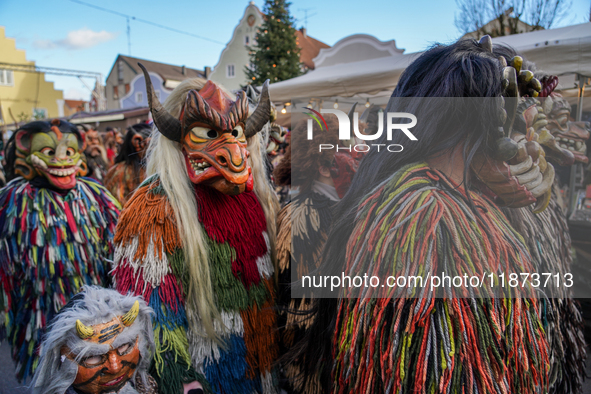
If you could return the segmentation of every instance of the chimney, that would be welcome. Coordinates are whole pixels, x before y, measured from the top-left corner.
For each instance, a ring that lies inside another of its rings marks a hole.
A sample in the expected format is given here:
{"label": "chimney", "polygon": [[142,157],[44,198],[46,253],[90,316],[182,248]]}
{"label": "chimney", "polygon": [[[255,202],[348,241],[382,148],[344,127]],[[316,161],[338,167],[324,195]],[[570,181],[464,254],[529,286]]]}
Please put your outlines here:
{"label": "chimney", "polygon": [[204,69],[204,77],[205,79],[209,79],[209,77],[211,73],[211,68],[208,66],[207,65]]}
{"label": "chimney", "polygon": [[184,64],[181,68],[181,71],[184,76],[186,75],[186,68]]}
{"label": "chimney", "polygon": [[303,36],[303,37],[307,37],[307,33],[306,28],[302,27],[300,30]]}

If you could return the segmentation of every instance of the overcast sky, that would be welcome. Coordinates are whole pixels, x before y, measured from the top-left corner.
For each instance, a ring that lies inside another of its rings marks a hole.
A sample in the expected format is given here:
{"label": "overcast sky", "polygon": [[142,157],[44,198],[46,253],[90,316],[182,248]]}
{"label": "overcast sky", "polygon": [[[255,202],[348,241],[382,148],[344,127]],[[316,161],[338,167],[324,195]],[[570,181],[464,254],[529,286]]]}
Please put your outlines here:
{"label": "overcast sky", "polygon": [[[38,66],[65,68],[100,72],[106,78],[118,54],[128,55],[127,22],[124,17],[97,10],[70,0],[0,0],[0,25],[5,27],[7,36],[16,39],[17,48],[26,50],[28,60],[34,60]],[[190,33],[195,36],[179,34],[131,19],[131,56],[200,69],[206,66],[214,67],[248,4],[245,0],[204,1],[176,0],[163,1],[143,0],[79,0],[101,7]],[[290,10],[298,28],[304,26],[306,11],[308,15],[307,28],[309,35],[332,46],[340,39],[352,34],[364,33],[372,35],[383,41],[395,40],[398,47],[409,52],[422,51],[434,42],[450,42],[462,36],[453,23],[458,8],[454,0],[339,1],[293,0]],[[47,75],[46,80],[54,81],[57,89],[63,90],[66,98],[89,98],[89,92],[77,78]],[[573,0],[569,13],[556,27],[588,22],[591,0]],[[255,4],[262,10],[265,0],[256,0]]]}

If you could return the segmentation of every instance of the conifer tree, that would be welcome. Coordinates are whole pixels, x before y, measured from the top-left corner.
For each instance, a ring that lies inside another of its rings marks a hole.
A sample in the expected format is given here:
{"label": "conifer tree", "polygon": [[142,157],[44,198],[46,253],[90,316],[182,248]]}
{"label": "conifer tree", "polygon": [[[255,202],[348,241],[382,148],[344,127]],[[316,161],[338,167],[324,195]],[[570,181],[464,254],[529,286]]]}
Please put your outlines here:
{"label": "conifer tree", "polygon": [[300,49],[297,44],[293,18],[289,15],[289,7],[290,3],[284,0],[266,0],[263,10],[265,20],[256,34],[256,46],[249,47],[251,67],[246,67],[245,71],[250,83],[254,85],[262,85],[267,78],[273,83],[296,77],[302,74],[300,59]]}

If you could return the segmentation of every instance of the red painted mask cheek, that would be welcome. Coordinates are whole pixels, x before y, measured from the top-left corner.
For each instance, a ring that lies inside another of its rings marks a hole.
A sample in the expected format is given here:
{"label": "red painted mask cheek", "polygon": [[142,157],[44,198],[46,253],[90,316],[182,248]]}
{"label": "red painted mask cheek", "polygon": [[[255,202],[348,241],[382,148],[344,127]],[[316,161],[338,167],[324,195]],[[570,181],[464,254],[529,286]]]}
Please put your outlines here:
{"label": "red painted mask cheek", "polygon": [[[253,190],[254,188],[254,182],[252,174],[249,174],[249,176],[246,186],[246,191],[249,192]],[[250,167],[249,169],[249,173],[250,173]]]}
{"label": "red painted mask cheek", "polygon": [[218,136],[214,138],[206,138],[193,135],[189,132],[183,142],[183,150],[187,172],[192,183],[206,185],[226,194],[238,194],[244,192],[251,171],[248,161],[248,153],[245,143],[228,132],[217,132]]}

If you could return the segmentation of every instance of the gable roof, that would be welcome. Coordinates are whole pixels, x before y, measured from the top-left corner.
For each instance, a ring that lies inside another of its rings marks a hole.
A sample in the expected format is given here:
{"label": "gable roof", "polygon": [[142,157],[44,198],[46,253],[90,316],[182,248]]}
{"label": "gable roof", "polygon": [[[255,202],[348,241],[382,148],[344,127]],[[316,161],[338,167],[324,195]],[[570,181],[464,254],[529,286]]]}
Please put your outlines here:
{"label": "gable roof", "polygon": [[[480,39],[483,34],[482,32],[493,32],[496,34],[492,37],[501,37],[499,34],[501,29],[499,20],[496,17],[487,23],[479,30],[469,32],[463,35],[460,39]],[[517,19],[517,26],[518,32],[514,34],[520,34],[535,31],[534,26],[513,17],[509,17],[513,22]],[[507,36],[512,34],[510,28],[507,24],[504,28],[504,35]],[[543,28],[541,27],[536,30],[543,30]]]}
{"label": "gable roof", "polygon": [[79,100],[65,99],[64,102],[69,108],[74,109],[80,108],[84,108],[85,103],[87,103],[87,101],[83,100]]}
{"label": "gable roof", "polygon": [[315,67],[313,59],[318,56],[320,50],[324,48],[330,48],[330,46],[314,38],[307,35],[305,30],[306,29],[302,28],[296,31],[296,40],[297,44],[300,48],[300,61],[309,69],[313,70]]}
{"label": "gable roof", "polygon": [[127,56],[119,54],[111,70],[111,74],[115,68],[119,59],[125,61],[132,70],[137,74],[141,74],[142,71],[137,64],[138,62],[142,63],[149,72],[154,72],[160,75],[165,80],[182,81],[188,78],[195,78],[197,77],[204,78],[204,73],[203,71],[185,67],[185,74],[183,74],[182,67],[184,66],[178,66]]}

